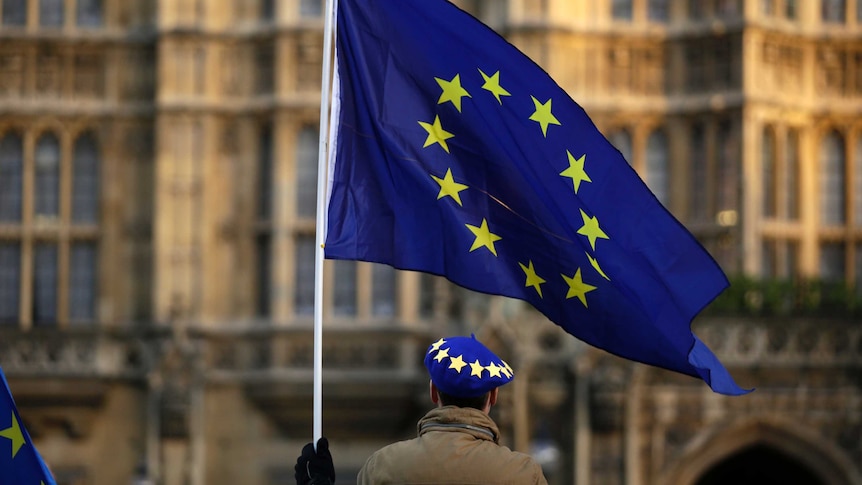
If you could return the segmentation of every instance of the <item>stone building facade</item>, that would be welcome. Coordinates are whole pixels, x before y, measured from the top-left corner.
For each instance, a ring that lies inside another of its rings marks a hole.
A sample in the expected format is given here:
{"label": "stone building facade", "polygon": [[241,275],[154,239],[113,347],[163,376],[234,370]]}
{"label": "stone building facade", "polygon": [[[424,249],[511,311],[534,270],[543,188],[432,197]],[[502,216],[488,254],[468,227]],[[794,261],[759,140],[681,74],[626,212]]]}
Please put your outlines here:
{"label": "stone building facade", "polygon": [[[369,454],[383,444],[415,434],[415,421],[429,405],[421,353],[438,335],[475,332],[510,362],[520,377],[504,390],[496,415],[508,446],[537,455],[554,484],[708,485],[728,480],[743,483],[861,484],[862,471],[862,209],[862,0],[462,0],[457,3],[500,32],[548,71],[586,110],[667,207],[704,243],[734,281],[727,304],[698,318],[694,329],[721,357],[741,385],[758,389],[746,397],[717,396],[699,381],[615,358],[572,339],[520,302],[472,294],[433,277],[362,263],[325,263],[324,433],[332,439],[340,483],[348,483]],[[313,261],[323,18],[322,0],[0,0],[0,361],[35,443],[63,485],[111,485],[127,483],[272,485],[292,482],[292,463],[311,433]],[[759,474],[739,475],[752,462]]]}

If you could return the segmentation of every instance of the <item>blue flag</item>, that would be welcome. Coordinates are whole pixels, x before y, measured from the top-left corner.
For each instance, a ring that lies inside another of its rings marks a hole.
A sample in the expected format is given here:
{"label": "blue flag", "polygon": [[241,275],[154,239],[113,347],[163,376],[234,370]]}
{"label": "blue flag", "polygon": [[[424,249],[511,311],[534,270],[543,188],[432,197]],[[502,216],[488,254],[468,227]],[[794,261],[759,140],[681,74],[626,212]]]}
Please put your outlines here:
{"label": "blue flag", "polygon": [[701,378],[715,391],[726,394],[744,394],[717,358],[691,331],[691,319],[729,285],[725,275],[701,245],[658,201],[621,155],[601,134],[581,107],[534,62],[481,22],[444,0],[340,0],[337,13],[335,133],[330,162],[330,187],[325,250],[326,258],[369,261],[444,276],[458,285],[477,291],[525,300],[575,337],[619,356]]}
{"label": "blue flag", "polygon": [[32,442],[19,416],[7,382],[4,374],[0,368],[0,378],[3,387],[0,391],[0,485],[55,485],[55,481]]}

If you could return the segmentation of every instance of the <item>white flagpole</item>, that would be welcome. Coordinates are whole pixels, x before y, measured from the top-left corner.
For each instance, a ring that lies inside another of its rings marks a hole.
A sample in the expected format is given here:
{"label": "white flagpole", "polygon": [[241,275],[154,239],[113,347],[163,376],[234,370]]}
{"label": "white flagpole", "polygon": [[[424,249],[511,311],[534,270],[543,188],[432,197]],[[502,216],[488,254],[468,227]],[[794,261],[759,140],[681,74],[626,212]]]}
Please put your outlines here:
{"label": "white flagpole", "polygon": [[330,86],[332,53],[332,44],[335,10],[337,0],[326,0],[322,68],[320,112],[319,151],[318,164],[315,260],[313,368],[313,442],[316,450],[317,442],[322,436],[322,358],[323,348],[322,344],[323,332],[322,318],[323,296],[323,271],[325,234],[326,230],[325,206],[326,202],[328,146]]}

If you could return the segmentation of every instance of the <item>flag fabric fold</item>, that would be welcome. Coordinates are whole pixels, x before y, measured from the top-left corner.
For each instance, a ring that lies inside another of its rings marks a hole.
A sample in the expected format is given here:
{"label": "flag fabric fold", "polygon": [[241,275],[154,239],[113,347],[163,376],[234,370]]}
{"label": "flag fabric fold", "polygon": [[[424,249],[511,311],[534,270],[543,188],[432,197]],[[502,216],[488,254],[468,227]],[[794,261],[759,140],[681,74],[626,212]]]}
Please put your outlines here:
{"label": "flag fabric fold", "polygon": [[0,378],[3,388],[0,392],[0,485],[57,485],[51,474],[34,445],[18,413],[9,387],[4,374],[0,368]]}
{"label": "flag fabric fold", "polygon": [[525,300],[575,337],[619,356],[701,378],[716,392],[733,395],[747,392],[738,387],[722,364],[691,331],[691,320],[729,284],[721,269],[693,236],[663,207],[621,155],[597,129],[583,109],[534,62],[481,22],[444,0],[339,0],[337,14],[336,93],[331,154],[325,254],[328,259],[362,260],[440,275],[468,289]]}

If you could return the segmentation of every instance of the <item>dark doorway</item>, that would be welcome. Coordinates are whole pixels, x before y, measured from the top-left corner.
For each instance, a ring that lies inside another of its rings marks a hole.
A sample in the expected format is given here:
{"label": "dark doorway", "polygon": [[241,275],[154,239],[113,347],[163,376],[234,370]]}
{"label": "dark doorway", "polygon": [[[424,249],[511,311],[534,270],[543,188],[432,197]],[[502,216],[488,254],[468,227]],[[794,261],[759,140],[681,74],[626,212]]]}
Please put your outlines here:
{"label": "dark doorway", "polygon": [[756,445],[744,449],[726,459],[708,471],[697,481],[695,485],[723,485],[727,484],[744,485],[826,485],[812,471],[795,459],[770,447],[761,445]]}

